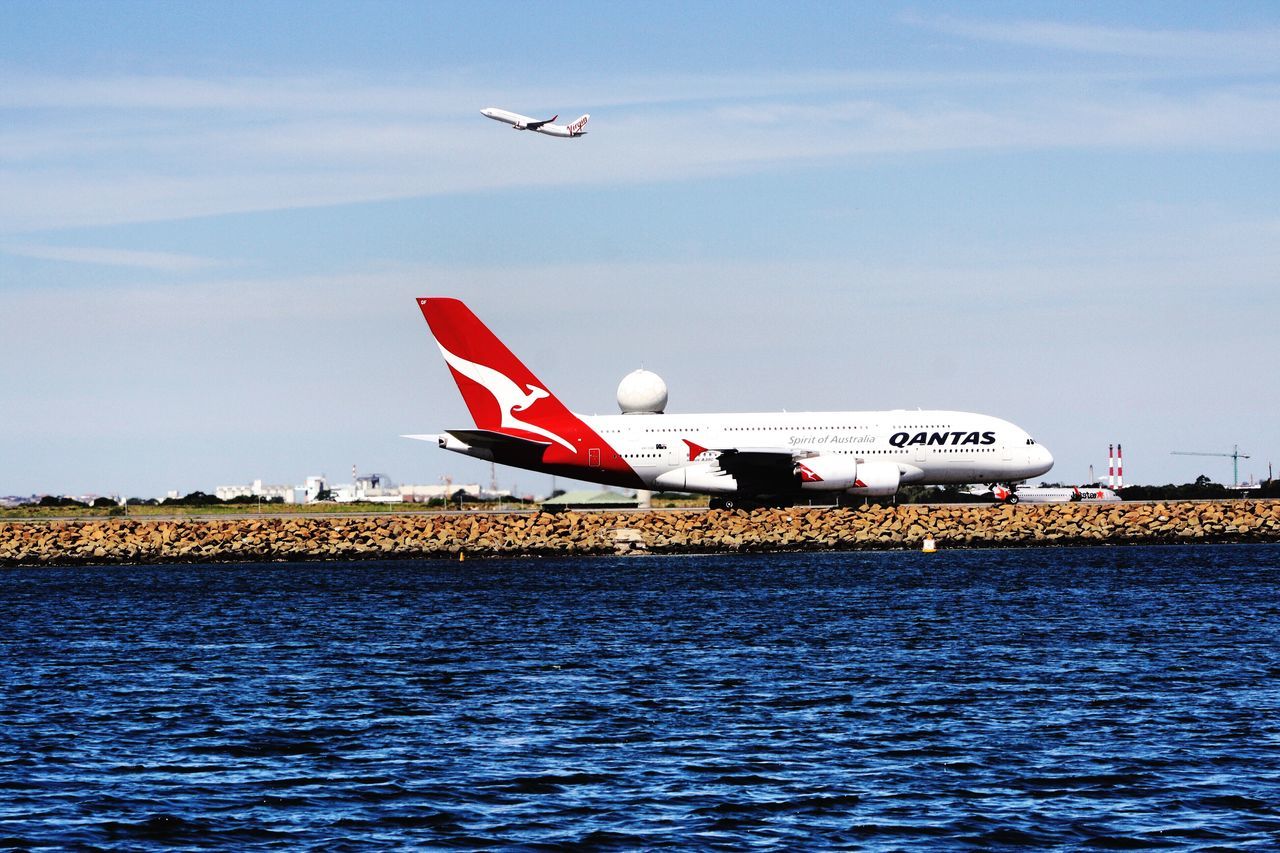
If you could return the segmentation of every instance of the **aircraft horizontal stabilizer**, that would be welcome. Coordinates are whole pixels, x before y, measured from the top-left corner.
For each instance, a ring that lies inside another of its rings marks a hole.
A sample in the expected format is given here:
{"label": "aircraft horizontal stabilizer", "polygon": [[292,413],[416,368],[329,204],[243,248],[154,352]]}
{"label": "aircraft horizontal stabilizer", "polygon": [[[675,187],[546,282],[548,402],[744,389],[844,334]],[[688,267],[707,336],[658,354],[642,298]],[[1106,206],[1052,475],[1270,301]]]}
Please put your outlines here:
{"label": "aircraft horizontal stabilizer", "polygon": [[502,448],[544,449],[550,446],[551,442],[525,438],[493,430],[473,429],[454,429],[445,431],[450,435],[473,447]]}
{"label": "aircraft horizontal stabilizer", "polygon": [[[518,466],[540,462],[546,449],[551,446],[551,442],[521,437],[493,430],[475,429],[455,429],[446,431],[444,438],[446,442],[450,438],[459,442],[467,448],[466,454]],[[452,446],[445,449],[457,449]]]}

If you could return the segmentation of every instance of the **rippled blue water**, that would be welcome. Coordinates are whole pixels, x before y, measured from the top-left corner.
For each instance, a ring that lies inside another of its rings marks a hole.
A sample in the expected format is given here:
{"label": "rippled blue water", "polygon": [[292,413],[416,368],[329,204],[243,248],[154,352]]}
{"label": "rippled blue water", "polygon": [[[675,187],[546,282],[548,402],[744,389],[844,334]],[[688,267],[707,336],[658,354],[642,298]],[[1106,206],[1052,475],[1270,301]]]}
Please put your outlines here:
{"label": "rippled blue water", "polygon": [[1280,841],[1280,548],[1268,545],[720,557],[31,569],[0,572],[0,846],[372,848],[423,845],[866,846],[1275,846]]}

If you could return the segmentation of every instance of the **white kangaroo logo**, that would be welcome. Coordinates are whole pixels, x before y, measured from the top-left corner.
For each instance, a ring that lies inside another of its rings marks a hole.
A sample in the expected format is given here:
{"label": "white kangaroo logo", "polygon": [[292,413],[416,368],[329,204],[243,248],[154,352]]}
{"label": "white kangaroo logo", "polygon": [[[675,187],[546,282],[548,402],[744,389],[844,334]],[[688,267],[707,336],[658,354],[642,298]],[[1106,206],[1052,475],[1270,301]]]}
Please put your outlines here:
{"label": "white kangaroo logo", "polygon": [[482,386],[492,394],[499,407],[501,415],[500,425],[504,428],[514,428],[541,435],[558,443],[573,452],[577,452],[573,445],[562,437],[545,429],[516,418],[513,413],[525,411],[538,400],[552,395],[544,389],[527,383],[524,390],[507,376],[489,367],[466,360],[449,352],[437,341],[438,346],[445,360],[454,370]]}

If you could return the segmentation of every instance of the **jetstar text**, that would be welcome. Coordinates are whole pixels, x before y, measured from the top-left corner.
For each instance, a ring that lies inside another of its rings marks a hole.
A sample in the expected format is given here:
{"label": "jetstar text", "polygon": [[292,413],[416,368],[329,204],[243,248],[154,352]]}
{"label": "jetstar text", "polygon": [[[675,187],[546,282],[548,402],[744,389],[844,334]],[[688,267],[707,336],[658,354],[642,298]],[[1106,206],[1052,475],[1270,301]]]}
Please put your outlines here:
{"label": "jetstar text", "polygon": [[906,432],[897,432],[890,436],[889,442],[892,446],[900,448],[905,446],[922,445],[940,445],[945,446],[968,445],[991,445],[996,442],[995,431],[976,432],[953,431],[949,432],[922,432],[913,434]]}

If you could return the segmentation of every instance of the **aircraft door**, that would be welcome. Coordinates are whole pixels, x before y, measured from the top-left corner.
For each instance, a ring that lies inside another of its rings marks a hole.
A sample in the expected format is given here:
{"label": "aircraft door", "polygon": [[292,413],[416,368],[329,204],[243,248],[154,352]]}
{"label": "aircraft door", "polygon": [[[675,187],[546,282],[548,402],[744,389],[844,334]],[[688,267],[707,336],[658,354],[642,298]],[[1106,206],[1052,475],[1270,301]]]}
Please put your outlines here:
{"label": "aircraft door", "polygon": [[669,448],[667,444],[659,444],[658,447],[662,452],[662,462],[668,469],[680,467],[685,464],[686,460],[679,449],[673,446]]}
{"label": "aircraft door", "polygon": [[601,467],[601,450],[598,448],[590,448],[588,454],[588,467],[597,468]]}

